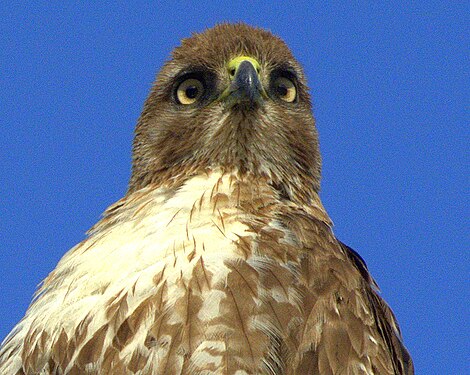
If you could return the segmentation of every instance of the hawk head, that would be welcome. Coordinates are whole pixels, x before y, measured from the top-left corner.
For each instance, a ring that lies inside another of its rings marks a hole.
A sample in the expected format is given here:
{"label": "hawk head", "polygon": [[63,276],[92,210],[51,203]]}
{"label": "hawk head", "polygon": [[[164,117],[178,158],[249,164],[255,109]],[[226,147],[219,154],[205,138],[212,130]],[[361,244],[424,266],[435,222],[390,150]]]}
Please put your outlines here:
{"label": "hawk head", "polygon": [[130,193],[151,183],[158,185],[176,184],[193,175],[220,168],[224,171],[265,178],[288,200],[296,196],[308,201],[311,194],[319,190],[321,164],[316,129],[303,70],[284,42],[267,31],[242,24],[222,24],[184,40],[172,53],[171,58],[162,68],[147,100],[137,126],[133,152],[133,171],[129,188]]}

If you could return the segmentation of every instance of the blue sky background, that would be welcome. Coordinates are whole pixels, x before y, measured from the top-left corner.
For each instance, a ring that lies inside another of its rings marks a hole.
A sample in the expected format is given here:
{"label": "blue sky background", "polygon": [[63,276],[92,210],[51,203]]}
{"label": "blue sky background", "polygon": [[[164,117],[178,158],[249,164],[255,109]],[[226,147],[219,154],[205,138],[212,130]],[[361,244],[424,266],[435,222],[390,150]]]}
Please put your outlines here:
{"label": "blue sky background", "polygon": [[0,300],[0,340],[24,314],[37,284],[51,271],[64,253],[84,238],[84,232],[96,222],[105,208],[124,195],[129,175],[133,129],[157,70],[180,39],[222,21],[242,21],[271,29],[288,43],[297,58],[304,65],[312,92],[323,157],[322,199],[335,224],[335,234],[364,257],[397,316],[418,374],[470,374],[469,295],[469,139],[469,8],[454,2],[395,2],[391,4],[344,2],[220,2],[205,6],[196,2],[160,3],[118,2],[106,6],[90,2],[47,2],[2,5],[0,11]]}

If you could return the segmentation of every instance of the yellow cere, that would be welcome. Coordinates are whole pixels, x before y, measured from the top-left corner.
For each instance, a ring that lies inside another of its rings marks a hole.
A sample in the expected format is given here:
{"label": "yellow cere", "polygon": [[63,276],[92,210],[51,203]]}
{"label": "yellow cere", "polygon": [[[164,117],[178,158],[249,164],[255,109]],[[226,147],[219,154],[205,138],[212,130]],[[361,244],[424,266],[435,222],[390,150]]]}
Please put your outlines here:
{"label": "yellow cere", "polygon": [[259,62],[255,59],[251,57],[245,56],[239,56],[237,57],[232,59],[228,64],[228,70],[232,78],[235,74],[240,64],[244,61],[249,61],[253,66],[259,75],[260,70],[260,66]]}

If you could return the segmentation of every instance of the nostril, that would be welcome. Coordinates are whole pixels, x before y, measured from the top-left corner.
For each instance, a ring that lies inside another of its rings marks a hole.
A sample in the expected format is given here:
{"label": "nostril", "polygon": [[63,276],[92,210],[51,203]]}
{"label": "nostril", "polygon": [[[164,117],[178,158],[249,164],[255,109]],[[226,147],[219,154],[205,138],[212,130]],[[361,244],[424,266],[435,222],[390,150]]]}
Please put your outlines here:
{"label": "nostril", "polygon": [[236,71],[236,69],[235,68],[231,68],[230,71],[230,75],[233,76],[235,75]]}

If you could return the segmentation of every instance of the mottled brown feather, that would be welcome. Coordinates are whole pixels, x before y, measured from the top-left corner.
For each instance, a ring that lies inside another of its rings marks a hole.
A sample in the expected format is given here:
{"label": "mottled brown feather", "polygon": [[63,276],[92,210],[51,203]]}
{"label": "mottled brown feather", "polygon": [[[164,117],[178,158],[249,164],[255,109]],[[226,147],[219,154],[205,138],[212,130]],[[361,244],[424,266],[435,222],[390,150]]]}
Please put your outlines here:
{"label": "mottled brown feather", "polygon": [[[378,288],[360,255],[334,237],[331,221],[319,198],[321,162],[316,130],[304,73],[284,42],[267,31],[242,24],[222,24],[184,40],[161,70],[146,102],[136,129],[133,152],[133,169],[127,195],[108,209],[101,220],[89,231],[87,239],[67,253],[56,268],[44,281],[25,317],[5,340],[0,350],[0,374],[199,374],[220,373],[273,374],[413,374],[413,366],[392,311],[377,293]],[[260,62],[259,80],[269,94],[260,104],[230,106],[218,98],[231,82],[227,67],[229,60],[240,55],[250,56]],[[181,77],[187,72],[213,78],[208,101],[185,108],[174,101],[174,90]],[[297,90],[296,103],[287,104],[275,98],[269,88],[272,72],[288,70]],[[134,249],[123,256],[120,251],[128,247]],[[63,317],[62,309],[71,315]]]}

